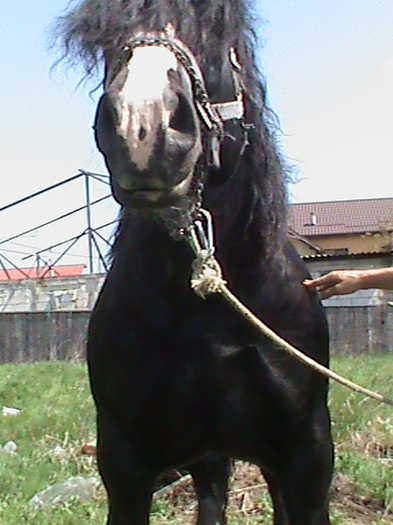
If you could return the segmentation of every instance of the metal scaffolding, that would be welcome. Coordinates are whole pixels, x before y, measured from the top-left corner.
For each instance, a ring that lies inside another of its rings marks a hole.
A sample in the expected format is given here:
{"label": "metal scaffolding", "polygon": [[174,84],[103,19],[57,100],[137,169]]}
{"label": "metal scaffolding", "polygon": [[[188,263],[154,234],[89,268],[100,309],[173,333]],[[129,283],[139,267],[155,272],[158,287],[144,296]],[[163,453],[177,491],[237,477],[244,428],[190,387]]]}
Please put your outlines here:
{"label": "metal scaffolding", "polygon": [[[103,248],[109,249],[111,245],[108,235],[102,234],[103,231],[116,224],[117,220],[113,220],[104,224],[94,225],[92,210],[100,203],[112,197],[109,188],[109,176],[86,171],[81,169],[77,174],[60,182],[6,205],[0,208],[0,213],[19,206],[42,195],[81,179],[83,183],[84,205],[57,216],[52,219],[34,226],[0,241],[0,267],[10,279],[10,269],[19,269],[22,278],[31,278],[31,275],[5,255],[2,250],[10,243],[16,240],[38,231],[78,213],[85,211],[85,218],[81,223],[82,229],[76,235],[44,248],[38,249],[23,258],[24,260],[33,258],[36,269],[35,275],[41,278],[48,276],[56,265],[78,244],[81,239],[87,239],[87,256],[88,260],[87,269],[88,273],[100,273],[99,267],[107,271],[107,263]],[[93,180],[108,186],[108,193],[102,197],[92,200],[91,184]],[[49,261],[47,255],[59,247],[61,249],[54,261]]]}

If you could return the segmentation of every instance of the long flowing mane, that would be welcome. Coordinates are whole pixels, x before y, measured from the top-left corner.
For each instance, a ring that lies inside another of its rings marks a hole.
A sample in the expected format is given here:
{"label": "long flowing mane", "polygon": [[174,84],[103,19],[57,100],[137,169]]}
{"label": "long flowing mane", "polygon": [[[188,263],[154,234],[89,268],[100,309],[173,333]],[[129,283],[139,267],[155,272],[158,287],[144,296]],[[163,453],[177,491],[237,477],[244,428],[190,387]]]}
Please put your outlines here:
{"label": "long flowing mane", "polygon": [[255,17],[252,15],[251,2],[242,0],[82,0],[64,15],[58,18],[54,34],[62,39],[65,55],[71,62],[84,63],[88,75],[101,63],[105,53],[116,51],[126,44],[130,36],[142,28],[146,32],[165,28],[168,23],[172,24],[179,39],[187,43],[199,60],[212,63],[220,59],[229,47],[236,47],[243,60],[244,67],[247,61],[249,76],[255,76],[256,72],[252,71],[255,65],[254,54],[256,34],[254,28]]}
{"label": "long flowing mane", "polygon": [[256,53],[258,42],[256,27],[261,22],[253,12],[251,0],[81,0],[66,13],[58,18],[53,35],[62,50],[62,57],[71,65],[84,64],[86,77],[91,76],[104,62],[105,58],[115,53],[124,46],[132,35],[139,31],[161,30],[170,23],[174,27],[176,35],[191,49],[199,62],[209,84],[209,71],[217,70],[217,64],[223,64],[230,48],[236,48],[242,68],[248,106],[255,130],[252,134],[251,145],[247,151],[245,168],[251,178],[255,191],[249,211],[251,221],[255,219],[260,223],[266,237],[272,244],[272,252],[282,242],[287,230],[286,218],[287,186],[289,175],[276,143],[277,119],[266,103],[266,91],[264,79],[257,66]]}

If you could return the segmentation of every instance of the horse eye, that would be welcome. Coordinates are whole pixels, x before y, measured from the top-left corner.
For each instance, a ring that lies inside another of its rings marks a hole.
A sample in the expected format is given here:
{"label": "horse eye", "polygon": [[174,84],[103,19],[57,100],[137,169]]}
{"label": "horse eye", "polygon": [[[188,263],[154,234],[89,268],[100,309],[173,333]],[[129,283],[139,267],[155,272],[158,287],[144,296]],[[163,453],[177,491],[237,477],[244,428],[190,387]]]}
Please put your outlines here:
{"label": "horse eye", "polygon": [[133,48],[129,47],[130,46],[125,46],[121,51],[118,61],[119,66],[121,67],[129,62],[132,57],[133,53]]}

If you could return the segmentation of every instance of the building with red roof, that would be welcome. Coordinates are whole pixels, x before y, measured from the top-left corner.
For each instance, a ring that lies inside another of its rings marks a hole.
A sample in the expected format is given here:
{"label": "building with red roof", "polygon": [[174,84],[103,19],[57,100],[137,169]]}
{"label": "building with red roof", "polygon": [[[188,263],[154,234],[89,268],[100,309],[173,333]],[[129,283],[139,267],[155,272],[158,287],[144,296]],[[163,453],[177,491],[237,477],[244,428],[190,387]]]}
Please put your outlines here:
{"label": "building with red roof", "polygon": [[0,269],[0,281],[15,281],[29,279],[41,279],[61,277],[75,277],[80,276],[87,266],[82,264],[80,265],[71,265],[49,266],[42,267],[14,268],[10,269],[4,268]]}
{"label": "building with red roof", "polygon": [[388,254],[392,253],[393,227],[393,198],[383,198],[379,199],[370,199],[292,204],[290,208],[290,215],[289,219],[291,239],[297,250],[303,257],[326,256],[338,256],[368,254]]}

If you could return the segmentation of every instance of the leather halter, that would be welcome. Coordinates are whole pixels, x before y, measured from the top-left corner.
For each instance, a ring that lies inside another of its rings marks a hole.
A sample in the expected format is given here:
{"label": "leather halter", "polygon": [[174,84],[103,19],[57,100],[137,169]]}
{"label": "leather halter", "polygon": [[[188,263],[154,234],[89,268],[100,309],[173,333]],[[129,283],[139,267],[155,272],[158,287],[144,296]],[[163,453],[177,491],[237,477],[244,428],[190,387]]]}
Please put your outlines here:
{"label": "leather halter", "polygon": [[141,37],[130,40],[121,50],[120,55],[113,66],[109,69],[104,86],[106,90],[124,66],[131,59],[133,51],[137,47],[160,46],[167,48],[173,53],[186,70],[192,85],[194,101],[200,119],[208,131],[209,135],[208,156],[208,165],[216,168],[220,168],[220,146],[225,136],[224,125],[225,121],[233,119],[239,120],[244,130],[246,143],[247,127],[244,121],[245,115],[243,89],[240,76],[241,72],[241,67],[238,61],[236,53],[232,47],[229,51],[229,59],[232,66],[232,75],[236,100],[219,103],[211,103],[206,87],[203,75],[198,63],[190,49],[182,42],[175,38],[151,37]]}

